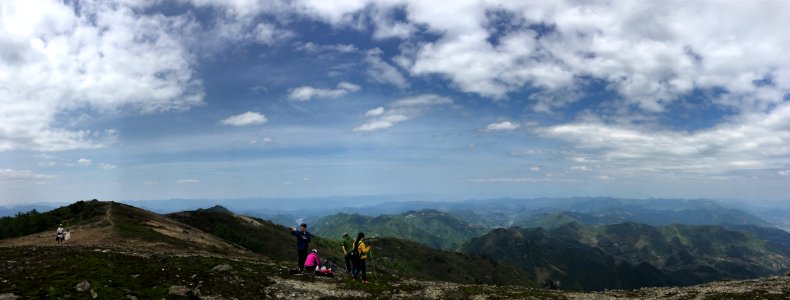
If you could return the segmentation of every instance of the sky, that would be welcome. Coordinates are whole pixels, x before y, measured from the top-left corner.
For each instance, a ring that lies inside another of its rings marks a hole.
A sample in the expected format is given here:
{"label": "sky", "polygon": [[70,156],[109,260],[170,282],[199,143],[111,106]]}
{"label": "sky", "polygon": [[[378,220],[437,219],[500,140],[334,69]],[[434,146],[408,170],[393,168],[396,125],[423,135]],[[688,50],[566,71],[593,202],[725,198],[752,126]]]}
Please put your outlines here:
{"label": "sky", "polygon": [[87,200],[136,200],[186,198],[325,197],[373,195],[415,195],[452,200],[501,197],[562,197],[579,196],[720,198],[760,201],[790,200],[790,46],[790,1],[555,1],[267,0],[82,1],[0,0],[0,204]]}

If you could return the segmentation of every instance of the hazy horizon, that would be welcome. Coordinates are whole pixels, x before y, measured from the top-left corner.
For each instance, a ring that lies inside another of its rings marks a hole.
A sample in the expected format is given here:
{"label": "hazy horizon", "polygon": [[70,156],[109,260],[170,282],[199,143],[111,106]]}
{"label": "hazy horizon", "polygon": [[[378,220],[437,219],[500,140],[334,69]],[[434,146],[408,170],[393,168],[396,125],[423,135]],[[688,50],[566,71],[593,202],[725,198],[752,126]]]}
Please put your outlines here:
{"label": "hazy horizon", "polygon": [[405,0],[295,1],[99,1],[7,0],[0,5],[0,205],[95,199],[108,200],[364,197],[372,195],[419,195],[441,199],[464,199],[607,196],[625,198],[737,199],[744,202],[777,203],[790,200],[790,92],[790,40],[784,29],[790,27],[790,1],[742,1],[582,2],[570,1],[455,1],[448,3]]}

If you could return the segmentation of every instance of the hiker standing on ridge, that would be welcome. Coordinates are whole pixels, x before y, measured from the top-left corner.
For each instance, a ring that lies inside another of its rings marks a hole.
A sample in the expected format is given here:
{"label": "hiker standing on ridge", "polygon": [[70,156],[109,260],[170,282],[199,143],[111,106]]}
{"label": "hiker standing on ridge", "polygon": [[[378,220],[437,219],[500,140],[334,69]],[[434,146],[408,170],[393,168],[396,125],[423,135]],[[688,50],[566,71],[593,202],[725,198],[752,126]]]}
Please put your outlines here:
{"label": "hiker standing on ridge", "polygon": [[59,225],[56,231],[56,241],[59,245],[60,244],[64,241],[64,229],[62,224],[59,224]]}
{"label": "hiker standing on ridge", "polygon": [[352,254],[353,247],[354,241],[349,237],[348,233],[344,233],[341,242],[341,246],[345,255],[345,264],[348,275],[352,275],[353,271],[352,264],[355,258]]}
{"label": "hiker standing on ridge", "polygon": [[291,227],[291,234],[296,237],[297,244],[298,262],[299,270],[304,272],[304,264],[307,257],[308,247],[311,240],[311,234],[307,230],[307,226],[304,222],[300,225],[300,229],[298,232],[295,227]]}
{"label": "hiker standing on ridge", "polygon": [[354,269],[353,280],[357,280],[359,274],[361,271],[363,283],[368,283],[366,275],[366,260],[369,253],[372,247],[366,246],[364,242],[364,233],[360,232],[357,237],[354,243],[353,251],[357,257]]}

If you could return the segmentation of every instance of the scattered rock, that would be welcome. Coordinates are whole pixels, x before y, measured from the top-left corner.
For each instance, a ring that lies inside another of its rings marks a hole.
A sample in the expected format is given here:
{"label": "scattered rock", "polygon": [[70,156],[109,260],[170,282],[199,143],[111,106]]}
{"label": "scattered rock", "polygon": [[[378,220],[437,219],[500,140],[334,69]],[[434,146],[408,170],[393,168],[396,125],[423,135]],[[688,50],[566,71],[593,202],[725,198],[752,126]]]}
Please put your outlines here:
{"label": "scattered rock", "polygon": [[0,294],[0,300],[14,300],[22,298],[21,296],[18,296],[12,293],[7,293],[3,294]]}
{"label": "scattered rock", "polygon": [[105,249],[100,252],[104,253],[108,253],[112,251],[108,249],[107,249]]}
{"label": "scattered rock", "polygon": [[90,292],[93,299],[96,299],[98,296],[96,292],[92,289],[91,288]]}
{"label": "scattered rock", "polygon": [[227,271],[232,271],[233,269],[230,265],[226,264],[221,264],[216,266],[211,270],[220,272]]}
{"label": "scattered rock", "polygon": [[187,287],[183,286],[171,286],[169,289],[169,293],[170,295],[181,296],[187,296],[187,295],[190,291]]}
{"label": "scattered rock", "polygon": [[131,275],[131,277],[135,279],[141,276],[141,274],[135,274]]}
{"label": "scattered rock", "polygon": [[75,289],[79,292],[83,292],[87,291],[92,288],[91,287],[90,283],[86,281],[85,281],[78,283],[75,287]]}
{"label": "scattered rock", "polygon": [[125,297],[126,299],[131,300],[138,300],[138,298],[137,297],[133,295],[127,294]]}

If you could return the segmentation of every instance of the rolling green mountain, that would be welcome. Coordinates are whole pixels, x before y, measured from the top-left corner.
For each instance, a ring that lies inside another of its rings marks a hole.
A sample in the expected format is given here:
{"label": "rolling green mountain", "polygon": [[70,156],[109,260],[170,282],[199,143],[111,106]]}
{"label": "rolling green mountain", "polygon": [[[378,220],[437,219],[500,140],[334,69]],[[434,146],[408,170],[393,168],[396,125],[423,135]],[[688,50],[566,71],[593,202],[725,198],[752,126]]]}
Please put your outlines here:
{"label": "rolling green mountain", "polygon": [[497,229],[484,236],[472,239],[462,248],[465,253],[483,255],[503,263],[521,268],[534,276],[539,283],[547,280],[559,280],[564,289],[585,290],[598,290],[618,288],[635,288],[647,286],[661,286],[670,284],[670,278],[654,267],[645,263],[635,265],[617,260],[600,249],[586,245],[572,238],[550,232],[542,228],[528,229],[515,227],[508,229]]}
{"label": "rolling green mountain", "polygon": [[477,225],[472,225],[453,215],[435,210],[426,209],[418,211],[411,211],[396,215],[383,215],[376,217],[365,216],[357,214],[338,214],[321,218],[311,224],[313,233],[324,236],[340,238],[344,232],[354,237],[357,232],[363,232],[370,237],[393,237],[411,240],[433,248],[449,250],[455,250],[463,243],[473,237],[480,236],[488,232],[487,228]]}
{"label": "rolling green mountain", "polygon": [[[373,248],[369,265],[369,272],[428,280],[436,280],[463,283],[501,284],[535,286],[528,274],[513,267],[500,264],[484,258],[434,249],[409,241],[391,238],[369,238],[366,243]],[[289,262],[296,259],[295,241],[288,228],[258,218],[236,215],[226,209],[219,207],[174,213],[167,216],[244,247],[256,253],[283,261]],[[322,259],[330,259],[343,267],[343,255],[339,242],[321,237],[311,227],[307,228],[315,235],[310,247],[317,249]]]}
{"label": "rolling green mountain", "polygon": [[535,276],[539,283],[545,279],[560,280],[565,287],[596,290],[606,288],[631,288],[647,286],[678,285],[687,285],[722,279],[741,279],[780,274],[790,268],[790,259],[782,248],[762,240],[752,233],[727,230],[718,226],[699,226],[677,225],[658,227],[643,224],[627,223],[612,225],[590,226],[572,222],[551,230],[540,228],[524,229],[517,227],[495,230],[485,236],[474,238],[462,247],[464,252],[486,256],[501,262],[519,267]]}
{"label": "rolling green mountain", "polygon": [[[726,278],[741,279],[780,274],[790,268],[790,257],[786,256],[784,251],[770,245],[750,232],[732,231],[719,226],[704,226],[674,225],[658,227],[634,223],[625,223],[614,225],[595,227],[594,235],[588,235],[584,240],[588,245],[593,245],[620,260],[631,262],[648,262],[670,275],[677,283],[686,285]],[[556,229],[557,233],[576,230],[569,226]]]}

